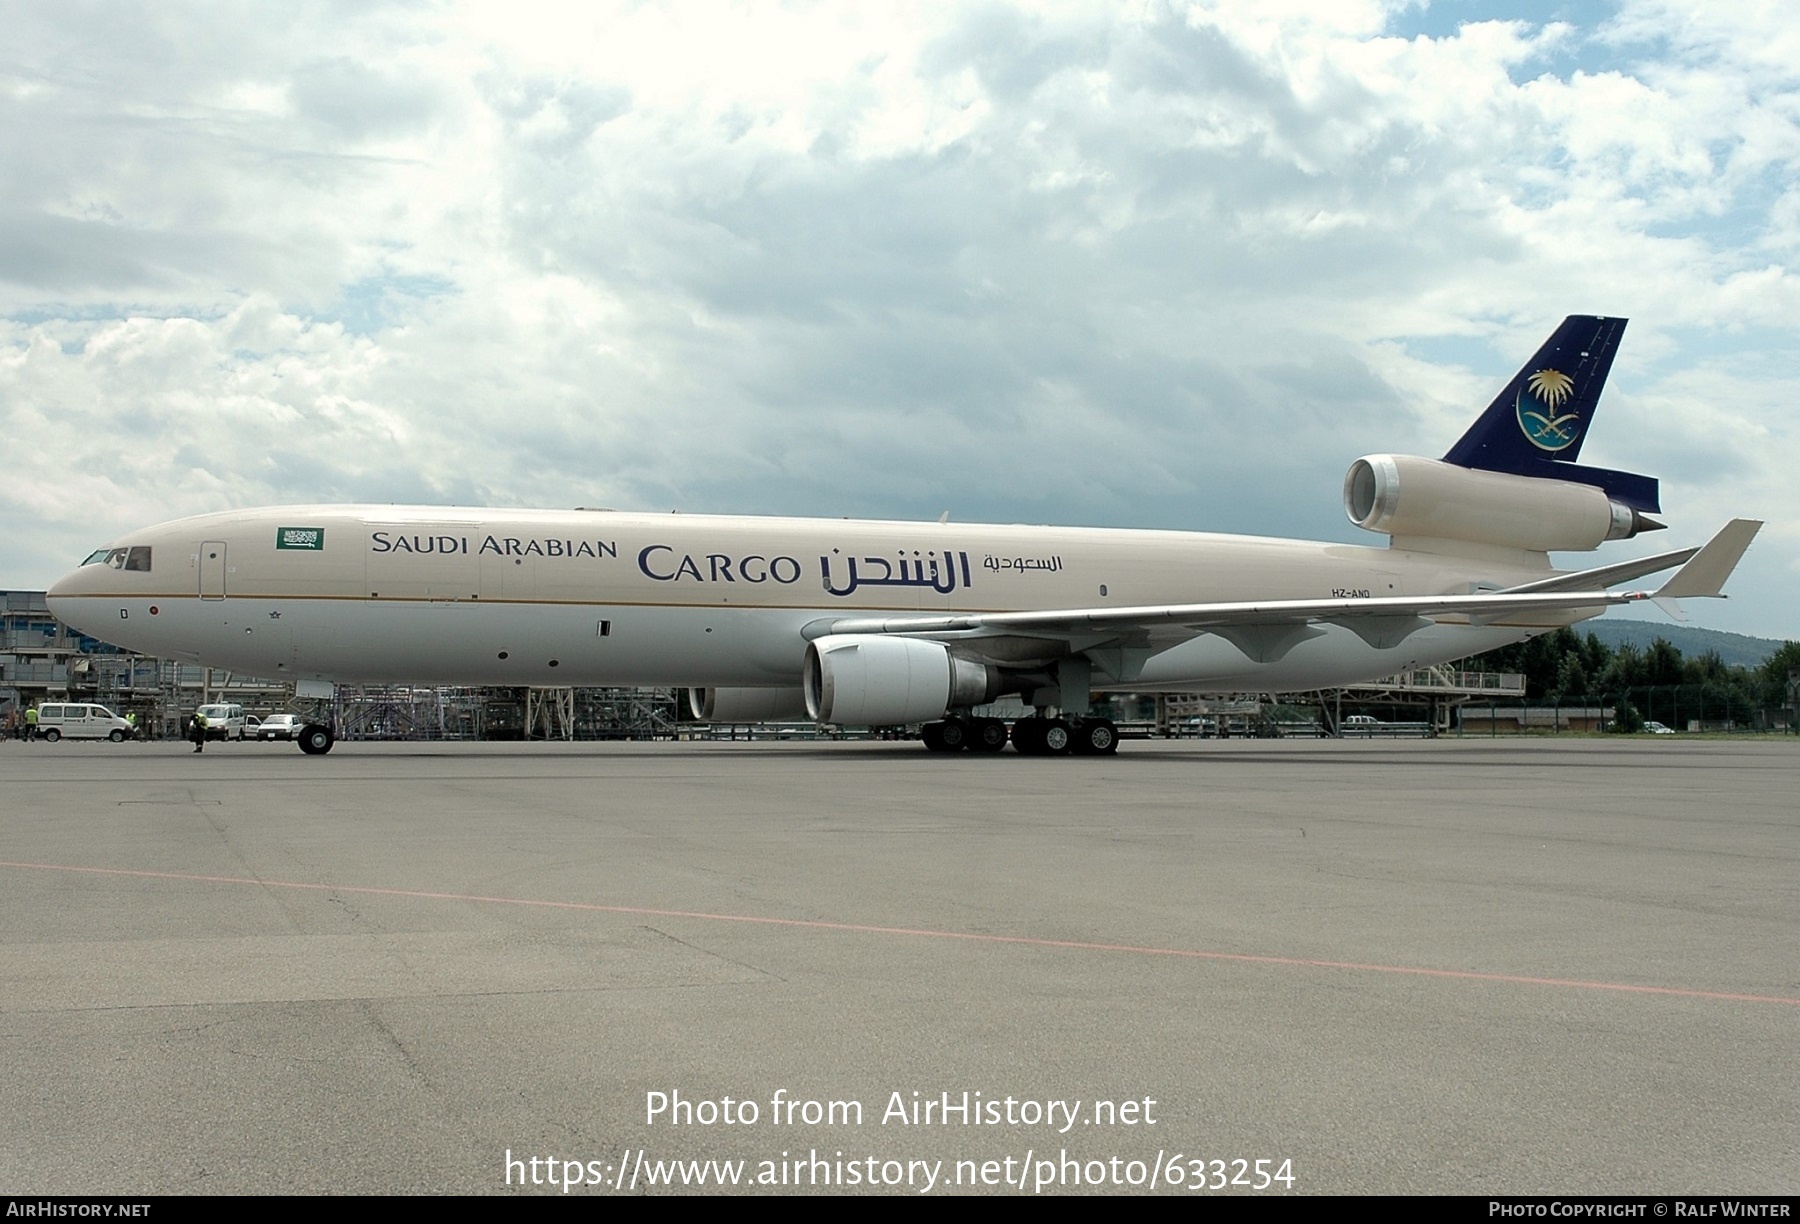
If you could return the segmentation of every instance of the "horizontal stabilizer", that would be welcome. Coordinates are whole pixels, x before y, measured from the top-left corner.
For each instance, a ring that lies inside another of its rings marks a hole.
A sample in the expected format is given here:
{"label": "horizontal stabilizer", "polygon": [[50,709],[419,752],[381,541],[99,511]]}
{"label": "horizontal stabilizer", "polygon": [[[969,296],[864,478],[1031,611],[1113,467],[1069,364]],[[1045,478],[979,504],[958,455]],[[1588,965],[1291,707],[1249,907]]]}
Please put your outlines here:
{"label": "horizontal stabilizer", "polygon": [[1660,512],[1660,488],[1658,479],[1638,474],[1565,462],[1557,462],[1526,456],[1511,466],[1493,469],[1535,478],[1567,481],[1596,487],[1607,493],[1609,497],[1637,511],[1648,513]]}

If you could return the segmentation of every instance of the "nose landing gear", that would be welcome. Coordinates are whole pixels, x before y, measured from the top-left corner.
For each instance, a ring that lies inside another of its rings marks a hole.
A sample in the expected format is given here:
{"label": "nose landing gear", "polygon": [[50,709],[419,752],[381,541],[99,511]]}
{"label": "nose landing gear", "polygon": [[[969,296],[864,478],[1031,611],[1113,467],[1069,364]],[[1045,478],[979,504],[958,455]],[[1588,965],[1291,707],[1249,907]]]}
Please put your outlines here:
{"label": "nose landing gear", "polygon": [[317,722],[305,726],[299,735],[298,740],[301,751],[309,755],[322,755],[330,751],[335,741],[335,735],[329,726]]}

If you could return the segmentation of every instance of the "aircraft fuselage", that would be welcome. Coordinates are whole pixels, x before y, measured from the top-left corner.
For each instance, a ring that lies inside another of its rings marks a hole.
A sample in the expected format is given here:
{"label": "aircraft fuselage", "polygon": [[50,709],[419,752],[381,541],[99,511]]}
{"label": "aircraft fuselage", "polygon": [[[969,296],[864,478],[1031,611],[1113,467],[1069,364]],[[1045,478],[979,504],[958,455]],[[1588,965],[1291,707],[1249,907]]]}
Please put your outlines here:
{"label": "aircraft fuselage", "polygon": [[[132,532],[58,583],[50,593],[51,610],[70,624],[131,649],[278,679],[532,685],[798,686],[807,642],[834,618],[1071,608],[1111,608],[1244,600],[1339,599],[1466,593],[1545,577],[1543,557],[1497,550],[1489,560],[1423,551],[1183,532],[962,524],[379,506],[309,506],[205,515]],[[1152,653],[1128,688],[1295,690],[1349,682],[1461,657],[1580,618],[1568,612],[1521,614],[1479,628],[1450,616],[1384,650],[1335,625],[1265,664],[1219,635],[1201,635]]]}

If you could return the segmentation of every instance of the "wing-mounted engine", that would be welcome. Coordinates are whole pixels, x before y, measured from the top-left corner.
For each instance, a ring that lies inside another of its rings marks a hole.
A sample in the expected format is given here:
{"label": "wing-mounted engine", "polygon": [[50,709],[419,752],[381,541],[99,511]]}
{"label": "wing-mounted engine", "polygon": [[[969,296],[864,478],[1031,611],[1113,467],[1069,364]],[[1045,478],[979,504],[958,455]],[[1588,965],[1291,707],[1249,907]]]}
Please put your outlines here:
{"label": "wing-mounted engine", "polygon": [[925,722],[943,717],[950,710],[991,702],[1001,691],[1001,673],[997,667],[958,658],[943,643],[915,638],[868,634],[846,634],[821,637],[808,645],[804,669],[804,693],[808,712],[817,722],[850,726],[886,726]]}
{"label": "wing-mounted engine", "polygon": [[699,721],[730,723],[797,720],[807,717],[806,699],[802,689],[796,688],[693,688],[688,690],[688,705],[693,717]]}
{"label": "wing-mounted engine", "polygon": [[1417,456],[1381,454],[1362,457],[1350,467],[1344,482],[1344,506],[1349,519],[1360,527],[1399,538],[1459,541],[1539,552],[1592,550],[1605,541],[1628,538],[1662,526],[1595,485],[1474,469]]}

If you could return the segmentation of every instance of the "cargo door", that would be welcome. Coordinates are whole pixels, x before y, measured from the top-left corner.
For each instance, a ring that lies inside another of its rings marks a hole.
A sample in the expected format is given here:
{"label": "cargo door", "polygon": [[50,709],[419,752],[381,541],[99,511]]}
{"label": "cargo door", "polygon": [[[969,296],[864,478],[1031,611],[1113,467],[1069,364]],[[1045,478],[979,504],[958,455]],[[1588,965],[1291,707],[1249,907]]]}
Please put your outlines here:
{"label": "cargo door", "polygon": [[451,521],[412,522],[370,523],[372,547],[367,560],[367,581],[370,594],[381,598],[451,602],[471,600],[481,588],[477,558],[472,549],[469,525]]}

